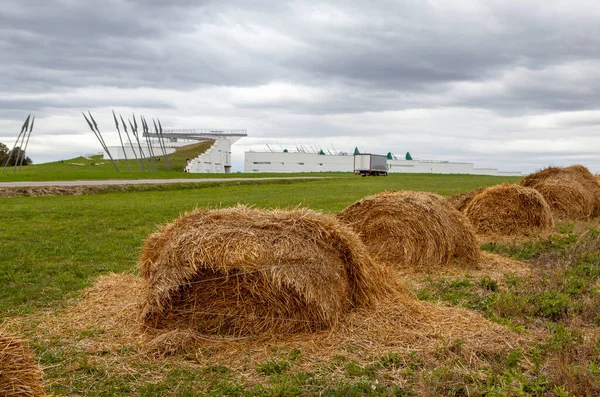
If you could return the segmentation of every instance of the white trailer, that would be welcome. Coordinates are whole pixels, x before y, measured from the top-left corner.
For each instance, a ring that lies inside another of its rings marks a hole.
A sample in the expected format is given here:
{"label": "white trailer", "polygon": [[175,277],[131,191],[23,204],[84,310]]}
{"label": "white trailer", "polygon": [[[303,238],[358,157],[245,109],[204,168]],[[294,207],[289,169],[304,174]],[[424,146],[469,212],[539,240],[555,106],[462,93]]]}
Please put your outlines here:
{"label": "white trailer", "polygon": [[387,160],[387,156],[383,155],[369,154],[354,154],[354,173],[358,175],[365,176],[387,176],[388,174]]}

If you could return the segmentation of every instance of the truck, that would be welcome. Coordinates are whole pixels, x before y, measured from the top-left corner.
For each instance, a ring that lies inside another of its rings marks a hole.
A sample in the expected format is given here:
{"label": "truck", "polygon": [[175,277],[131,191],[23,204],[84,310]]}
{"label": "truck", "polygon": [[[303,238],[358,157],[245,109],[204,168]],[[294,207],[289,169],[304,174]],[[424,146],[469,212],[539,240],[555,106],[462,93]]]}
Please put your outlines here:
{"label": "truck", "polygon": [[354,154],[354,172],[356,175],[367,176],[388,176],[387,157],[388,156],[382,155],[371,154],[367,153],[361,154],[356,153],[358,154]]}

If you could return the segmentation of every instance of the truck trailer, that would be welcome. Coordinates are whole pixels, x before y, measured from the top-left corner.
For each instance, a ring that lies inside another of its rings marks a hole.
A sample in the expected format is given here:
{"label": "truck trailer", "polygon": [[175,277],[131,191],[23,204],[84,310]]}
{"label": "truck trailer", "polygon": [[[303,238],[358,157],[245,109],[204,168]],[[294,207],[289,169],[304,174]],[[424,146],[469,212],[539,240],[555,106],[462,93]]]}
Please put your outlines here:
{"label": "truck trailer", "polygon": [[370,154],[366,153],[367,154],[354,154],[354,172],[356,175],[367,176],[388,176],[387,156],[383,155]]}

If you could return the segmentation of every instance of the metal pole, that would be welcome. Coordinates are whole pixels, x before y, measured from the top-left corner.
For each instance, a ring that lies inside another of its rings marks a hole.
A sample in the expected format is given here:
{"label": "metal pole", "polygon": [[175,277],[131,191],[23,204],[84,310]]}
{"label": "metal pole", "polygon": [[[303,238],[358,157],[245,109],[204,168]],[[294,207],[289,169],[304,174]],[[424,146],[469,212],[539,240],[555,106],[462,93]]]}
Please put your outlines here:
{"label": "metal pole", "polygon": [[115,123],[119,137],[121,145],[123,149],[125,159],[128,172],[130,172],[130,169],[126,152],[125,146],[124,146],[120,131],[119,127],[114,110],[112,112]]}
{"label": "metal pole", "polygon": [[168,162],[168,157],[166,151],[166,145],[164,144],[164,140],[162,136],[159,132],[158,128],[153,118],[153,122],[156,134],[158,138],[164,157],[167,170],[168,171],[170,171],[169,163]]}
{"label": "metal pole", "polygon": [[[88,119],[84,113],[82,112],[83,115],[90,128],[94,133],[101,144],[103,148],[109,156],[117,172],[119,172],[119,170],[108,149],[97,128],[97,126],[94,120],[94,125],[96,125],[96,130],[92,125],[92,124]],[[92,117],[91,115],[90,113],[90,117]]]}
{"label": "metal pole", "polygon": [[21,171],[23,161],[26,155],[26,151],[28,146],[28,144],[30,137],[34,124],[35,118],[35,114],[32,119],[27,138],[25,145],[25,147],[23,150],[23,156],[21,159],[21,161],[19,167],[19,171]]}
{"label": "metal pole", "polygon": [[[138,139],[138,142],[140,142],[139,136],[138,127],[136,119],[135,114],[133,114],[133,121],[135,129],[136,138]],[[148,162],[151,163],[149,156],[150,156],[149,149],[148,152],[148,157],[144,157],[147,158]],[[150,163],[150,165],[149,167],[148,167],[151,172],[152,170],[152,168]],[[140,145],[140,151],[141,149],[141,143]]]}
{"label": "metal pole", "polygon": [[138,169],[139,167],[140,171],[143,171],[143,168],[141,164],[135,151],[135,149],[129,135],[127,128],[127,126],[123,119],[121,115],[120,114],[120,119],[121,121],[126,135],[135,157],[138,164]]}
{"label": "metal pole", "polygon": [[109,156],[118,173],[119,171],[119,170],[114,159],[113,158],[105,142],[103,137],[98,128],[97,124],[95,120],[91,114],[92,113],[88,111],[89,116],[93,123],[95,129],[102,142],[104,145],[105,149]]}
{"label": "metal pole", "polygon": [[29,124],[29,120],[31,116],[29,114],[23,125],[15,143],[13,147],[12,151],[10,151],[7,160],[4,165],[2,173],[4,173],[8,164],[9,163],[13,153],[16,148],[18,142],[24,132],[26,132]]}
{"label": "metal pole", "polygon": [[165,153],[165,157],[167,168],[167,172],[168,170],[170,173],[170,168],[166,151],[166,145],[164,140],[164,136],[162,126],[159,119],[157,119],[159,128],[159,131],[160,137],[162,140],[163,145]]}
{"label": "metal pole", "polygon": [[23,152],[24,142],[28,131],[27,130],[27,126],[21,137],[21,142],[18,146],[19,150],[16,154],[16,158],[13,170],[13,174],[17,171],[20,161],[22,161],[23,156]]}
{"label": "metal pole", "polygon": [[[131,122],[131,120],[128,120],[130,126],[133,134],[136,139],[140,153],[141,163],[142,163],[142,167],[145,171],[144,160],[145,156],[143,151],[141,145],[138,134],[137,133],[137,123],[135,123],[135,128],[134,126]],[[135,121],[135,114],[134,116],[134,123]]]}
{"label": "metal pole", "polygon": [[152,163],[154,167],[155,172],[159,171],[158,170],[156,162],[156,160],[154,152],[149,135],[149,132],[147,124],[145,119],[142,115],[141,117],[140,115],[143,129],[143,133],[145,137],[146,141],[148,145],[148,149],[150,153]]}

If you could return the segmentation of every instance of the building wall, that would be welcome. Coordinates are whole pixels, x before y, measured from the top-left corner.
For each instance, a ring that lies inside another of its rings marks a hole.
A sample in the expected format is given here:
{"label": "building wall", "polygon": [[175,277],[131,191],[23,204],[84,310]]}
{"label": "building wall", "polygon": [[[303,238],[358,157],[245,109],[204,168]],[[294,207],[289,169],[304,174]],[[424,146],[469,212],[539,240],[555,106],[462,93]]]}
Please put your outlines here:
{"label": "building wall", "polygon": [[216,139],[213,145],[204,153],[198,157],[191,160],[190,169],[190,173],[230,173],[231,169],[231,148],[232,142],[226,138]]}
{"label": "building wall", "polygon": [[352,155],[343,156],[335,155],[320,155],[315,153],[279,152],[246,152],[244,162],[244,172],[251,173],[261,172],[262,173],[286,173],[309,172],[353,172],[354,160]]}
{"label": "building wall", "polygon": [[432,162],[434,161],[404,160],[388,160],[389,173],[426,173],[449,174],[472,174],[474,167],[472,163]]}
{"label": "building wall", "polygon": [[[245,152],[244,173],[268,173],[325,172],[354,172],[354,155],[319,155],[315,153],[303,153],[263,152]],[[468,174],[483,175],[522,176],[521,172],[501,172],[496,169],[475,168],[473,163],[443,162],[412,160],[394,160],[388,160],[388,172],[393,173],[423,173],[446,174]]]}

